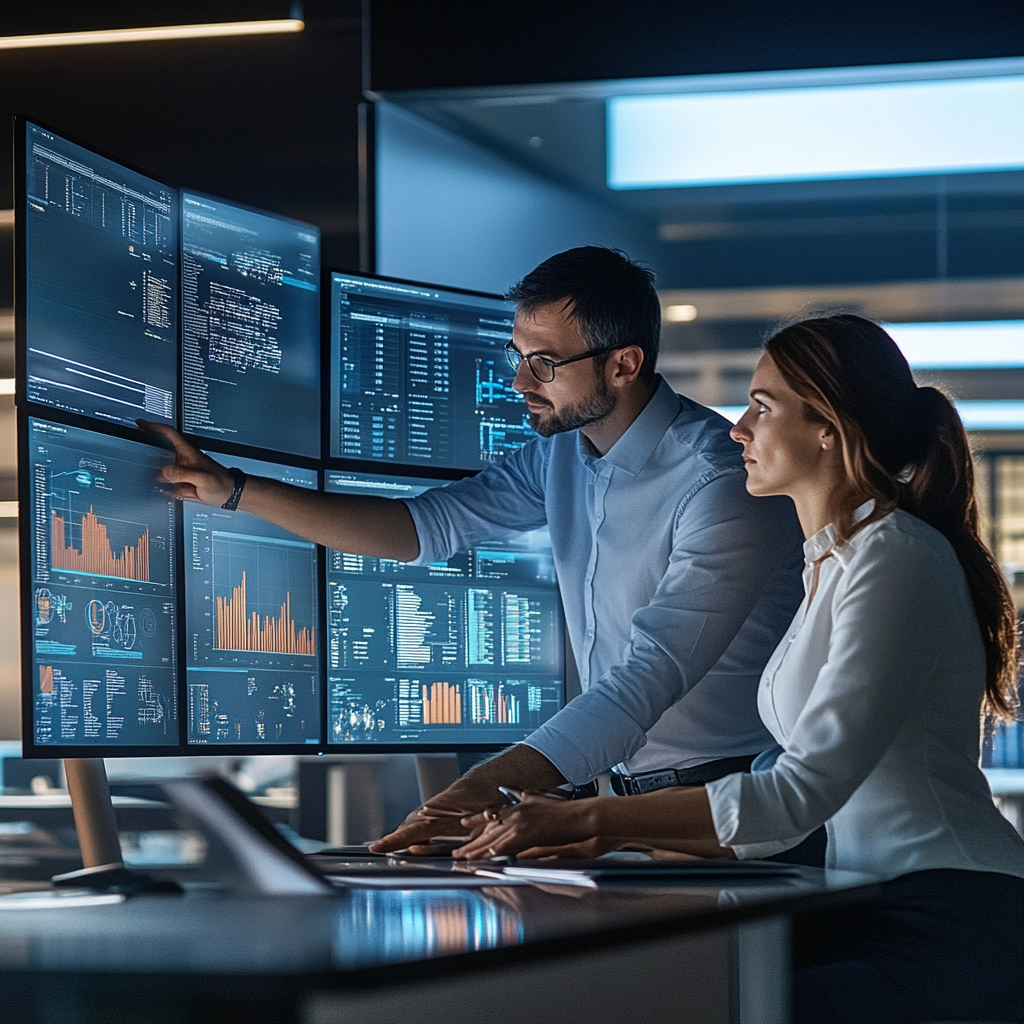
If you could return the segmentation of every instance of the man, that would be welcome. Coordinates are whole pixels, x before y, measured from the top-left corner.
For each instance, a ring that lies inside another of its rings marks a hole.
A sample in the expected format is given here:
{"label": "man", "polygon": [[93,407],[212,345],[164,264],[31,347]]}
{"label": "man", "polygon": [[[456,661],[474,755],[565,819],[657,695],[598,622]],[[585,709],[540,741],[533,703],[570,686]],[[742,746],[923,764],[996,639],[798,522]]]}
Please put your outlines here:
{"label": "man", "polygon": [[660,309],[651,274],[615,250],[592,246],[573,249],[547,259],[509,293],[518,305],[508,354],[538,438],[476,476],[406,501],[312,493],[258,477],[240,481],[167,428],[153,425],[175,443],[176,462],[164,471],[179,496],[247,509],[330,548],[426,564],[488,540],[548,525],[569,629],[584,692],[521,743],[477,767],[372,847],[380,853],[423,843],[440,834],[466,834],[458,818],[501,804],[497,785],[528,789],[582,786],[615,765],[620,792],[640,792],[666,785],[699,784],[744,768],[772,742],[758,716],[755,699],[760,673],[800,602],[801,537],[790,503],[747,496],[739,447],[728,438],[729,424],[716,414],[676,394],[654,373],[660,335]]}

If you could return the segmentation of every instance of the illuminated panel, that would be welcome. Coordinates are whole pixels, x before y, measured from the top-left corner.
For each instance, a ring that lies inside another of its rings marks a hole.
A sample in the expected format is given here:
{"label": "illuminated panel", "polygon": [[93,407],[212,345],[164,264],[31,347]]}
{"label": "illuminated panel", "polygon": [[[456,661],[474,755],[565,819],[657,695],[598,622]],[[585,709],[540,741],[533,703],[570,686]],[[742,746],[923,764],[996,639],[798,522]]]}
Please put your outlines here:
{"label": "illuminated panel", "polygon": [[614,189],[657,188],[1010,170],[1024,167],[1024,75],[1006,75],[926,81],[899,81],[757,89],[757,78],[747,79],[746,88],[667,95],[621,96],[608,100],[608,186]]}
{"label": "illuminated panel", "polygon": [[[188,743],[198,745],[218,744],[279,745],[313,744],[321,740],[317,546],[245,511],[229,511],[192,502],[184,502],[185,567],[185,616],[187,641]],[[233,456],[231,461],[245,472],[312,489],[317,486],[317,472]]]}
{"label": "illuminated panel", "polygon": [[32,743],[38,747],[111,748],[178,746],[178,732],[174,502],[155,485],[155,473],[171,459],[164,449],[33,418],[29,420],[30,529],[32,606],[31,681]]}
{"label": "illuminated panel", "polygon": [[[358,743],[459,746],[469,744],[502,745],[522,739],[561,708],[564,697],[564,625],[547,531],[538,531],[498,542],[484,543],[441,562],[418,566],[331,550],[327,552],[327,650],[328,744],[339,745]],[[331,471],[325,477],[327,492],[410,498],[446,481]]]}
{"label": "illuminated panel", "polygon": [[181,194],[182,224],[182,326],[183,428],[190,433],[302,456],[318,457],[320,436],[319,230],[314,226],[246,208],[231,202],[186,191]]}
{"label": "illuminated panel", "polygon": [[913,369],[959,369],[1024,367],[1024,320],[1003,321],[898,323],[885,324],[885,329],[896,342]]}
{"label": "illuminated panel", "polygon": [[534,435],[523,400],[511,387],[513,375],[503,349],[512,336],[514,305],[498,297],[457,292],[428,286],[334,273],[331,282],[331,334],[330,455],[348,459],[456,469],[480,469],[522,446]]}
{"label": "illuminated panel", "polygon": [[176,191],[27,122],[25,182],[25,300],[26,370],[25,395],[33,402],[107,421],[133,425],[137,417],[176,423],[178,336],[178,203]]}

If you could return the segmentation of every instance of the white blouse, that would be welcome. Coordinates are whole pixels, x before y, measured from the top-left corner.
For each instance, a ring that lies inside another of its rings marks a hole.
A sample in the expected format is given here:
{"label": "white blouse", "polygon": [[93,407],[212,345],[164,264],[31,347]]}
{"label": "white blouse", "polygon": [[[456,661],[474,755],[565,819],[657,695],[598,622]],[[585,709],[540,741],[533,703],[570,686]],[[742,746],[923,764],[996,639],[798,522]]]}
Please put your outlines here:
{"label": "white blouse", "polygon": [[[1000,872],[1024,877],[1024,842],[996,809],[979,763],[979,709],[984,691],[986,659],[964,572],[948,542],[936,529],[898,509],[857,532],[848,543],[834,547],[834,528],[829,525],[805,542],[805,600],[762,675],[758,695],[760,716],[784,751],[770,770],[729,776],[706,786],[718,838],[741,858],[767,857],[793,847],[824,822],[828,833],[827,867],[868,872],[888,879],[922,869],[949,868]],[[820,560],[817,590],[811,595],[815,561]],[[857,521],[869,515],[871,502],[857,510]]]}

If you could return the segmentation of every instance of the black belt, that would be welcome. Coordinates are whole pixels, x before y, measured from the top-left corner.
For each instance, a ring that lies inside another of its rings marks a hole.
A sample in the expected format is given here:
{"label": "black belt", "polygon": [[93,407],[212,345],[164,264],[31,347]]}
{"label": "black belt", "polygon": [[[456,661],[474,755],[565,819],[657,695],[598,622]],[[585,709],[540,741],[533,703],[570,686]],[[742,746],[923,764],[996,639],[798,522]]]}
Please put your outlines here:
{"label": "black belt", "polygon": [[670,787],[702,785],[728,775],[748,771],[757,754],[751,754],[705,762],[690,768],[661,770],[628,775],[612,772],[611,777],[611,785],[614,792],[620,796],[637,795]]}

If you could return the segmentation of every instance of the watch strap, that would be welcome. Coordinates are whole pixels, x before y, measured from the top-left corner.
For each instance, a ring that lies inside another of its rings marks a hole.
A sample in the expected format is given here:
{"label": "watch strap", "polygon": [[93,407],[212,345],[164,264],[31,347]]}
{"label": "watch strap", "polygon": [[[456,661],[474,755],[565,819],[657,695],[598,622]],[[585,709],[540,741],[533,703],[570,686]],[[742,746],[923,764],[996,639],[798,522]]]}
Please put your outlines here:
{"label": "watch strap", "polygon": [[244,489],[247,479],[245,472],[238,468],[229,468],[228,472],[234,477],[234,488],[231,495],[221,508],[232,511],[236,510]]}

